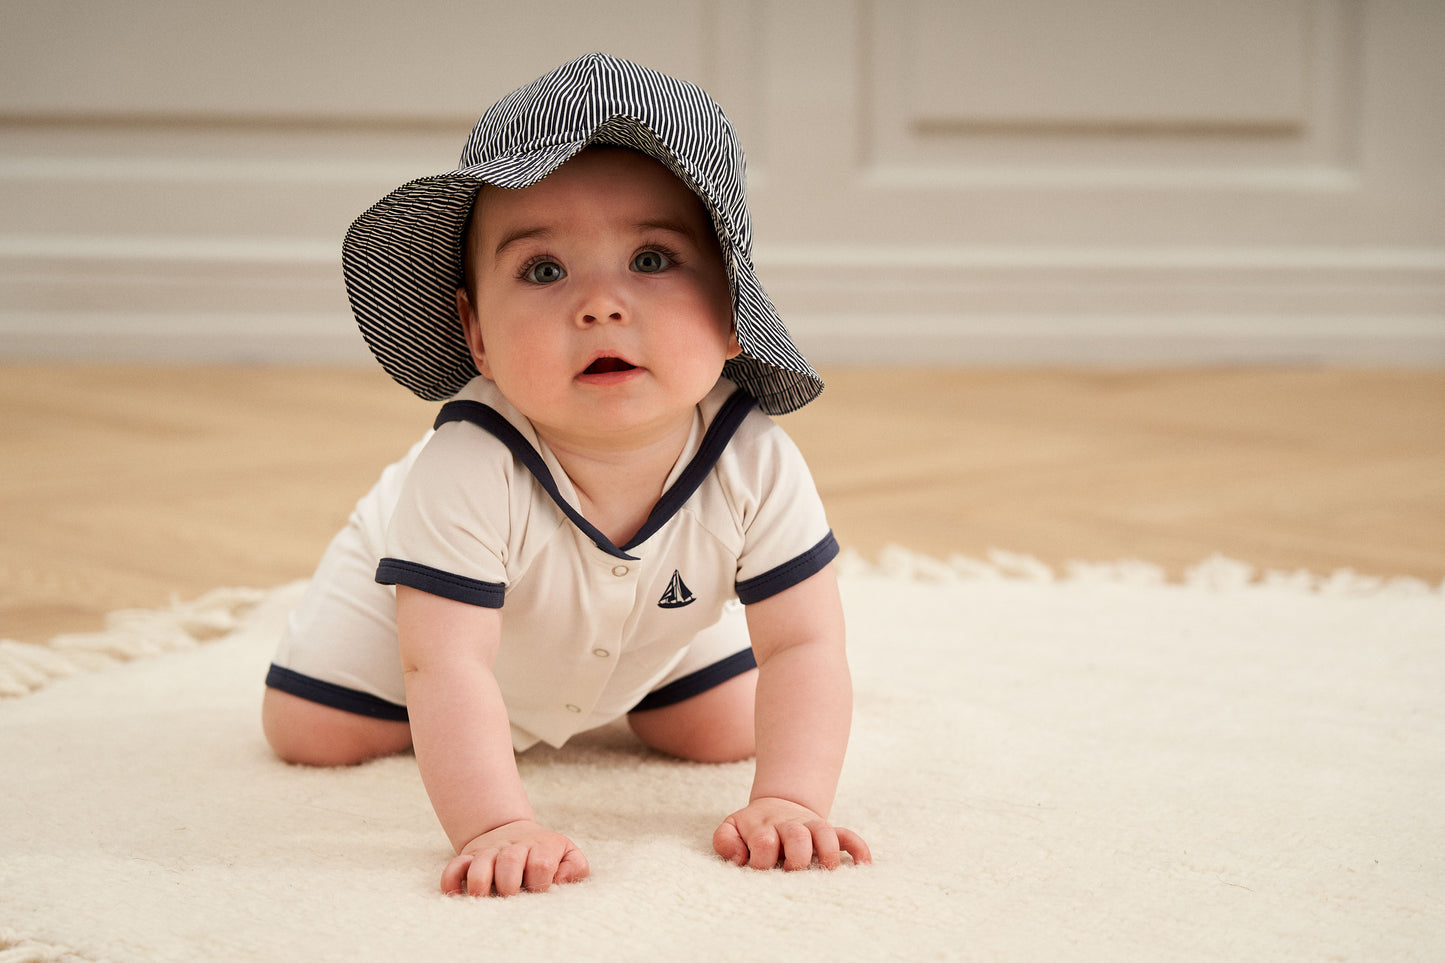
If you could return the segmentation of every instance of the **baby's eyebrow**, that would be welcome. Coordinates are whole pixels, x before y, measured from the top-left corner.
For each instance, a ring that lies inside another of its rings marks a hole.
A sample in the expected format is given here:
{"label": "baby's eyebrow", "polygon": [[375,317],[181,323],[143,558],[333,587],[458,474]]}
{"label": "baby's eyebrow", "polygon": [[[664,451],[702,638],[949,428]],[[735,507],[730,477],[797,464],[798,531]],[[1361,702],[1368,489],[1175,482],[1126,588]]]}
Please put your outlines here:
{"label": "baby's eyebrow", "polygon": [[684,221],[665,218],[660,219],[651,219],[638,222],[635,227],[640,231],[659,230],[680,235],[696,243],[701,240],[693,227]]}
{"label": "baby's eyebrow", "polygon": [[537,239],[548,240],[554,235],[550,229],[543,227],[531,227],[516,230],[505,235],[501,238],[494,251],[494,258],[499,259],[506,248],[512,245],[523,241]]}
{"label": "baby's eyebrow", "polygon": [[[634,228],[638,233],[653,231],[664,231],[678,235],[698,244],[703,242],[694,228],[685,221],[678,219],[659,218],[639,221],[635,223]],[[494,259],[500,260],[502,255],[507,248],[523,241],[535,240],[550,241],[556,234],[551,228],[540,226],[518,228],[502,236],[493,252]]]}

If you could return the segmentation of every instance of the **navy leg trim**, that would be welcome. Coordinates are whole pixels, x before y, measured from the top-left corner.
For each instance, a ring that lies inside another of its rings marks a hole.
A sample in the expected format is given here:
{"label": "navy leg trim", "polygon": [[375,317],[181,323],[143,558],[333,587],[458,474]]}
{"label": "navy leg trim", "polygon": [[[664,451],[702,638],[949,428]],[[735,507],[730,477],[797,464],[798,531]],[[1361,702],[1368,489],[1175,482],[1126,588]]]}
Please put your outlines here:
{"label": "navy leg trim", "polygon": [[267,686],[316,703],[367,717],[391,721],[408,722],[409,718],[407,707],[389,702],[371,694],[315,679],[286,668],[272,664],[266,679]]}
{"label": "navy leg trim", "polygon": [[630,712],[636,712],[666,707],[687,700],[757,667],[756,659],[751,649],[745,649],[676,680],[648,694]]}

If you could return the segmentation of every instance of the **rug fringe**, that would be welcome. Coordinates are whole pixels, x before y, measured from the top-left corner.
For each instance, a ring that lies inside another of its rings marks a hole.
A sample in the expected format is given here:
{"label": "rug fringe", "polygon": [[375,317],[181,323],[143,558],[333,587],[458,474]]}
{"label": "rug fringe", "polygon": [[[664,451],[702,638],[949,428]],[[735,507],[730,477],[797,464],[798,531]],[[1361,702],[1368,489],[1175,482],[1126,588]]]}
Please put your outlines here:
{"label": "rug fringe", "polygon": [[[134,659],[193,648],[231,632],[247,612],[270,593],[265,590],[245,588],[219,588],[190,601],[173,601],[169,608],[122,610],[108,615],[104,631],[60,635],[43,644],[0,639],[0,698],[27,695],[57,680]],[[11,963],[1,952],[0,963]]]}
{"label": "rug fringe", "polygon": [[[982,559],[957,554],[941,559],[897,545],[888,545],[871,562],[850,548],[839,559],[840,568],[844,573],[879,575],[908,581],[947,582],[975,580],[1020,581],[1063,584],[1121,584],[1159,587],[1171,583],[1164,568],[1135,558],[1108,562],[1068,560],[1059,572],[1033,556],[993,549]],[[1346,567],[1324,576],[1306,571],[1262,570],[1246,562],[1215,554],[1186,570],[1181,581],[1184,586],[1213,591],[1232,591],[1262,588],[1323,595],[1356,597],[1445,595],[1445,581],[1436,586],[1414,576],[1381,577],[1364,575]]]}
{"label": "rug fringe", "polygon": [[[169,608],[124,610],[110,614],[105,631],[61,635],[43,644],[0,639],[0,699],[27,695],[59,679],[140,658],[193,648],[235,630],[247,612],[275,590],[221,587],[188,602],[174,601]],[[875,575],[925,583],[990,580],[1076,585],[1098,584],[1158,586],[1169,584],[1166,571],[1155,564],[1133,559],[1104,562],[1069,561],[1060,573],[1033,556],[991,549],[983,560],[956,554],[943,559],[891,544],[872,562],[850,548],[839,557],[840,572],[849,575]],[[1183,586],[1220,592],[1266,589],[1333,596],[1364,597],[1445,596],[1445,583],[1434,586],[1419,578],[1365,576],[1347,568],[1323,576],[1303,571],[1259,570],[1253,565],[1216,554],[1185,571]],[[1,952],[0,963],[11,963]]]}
{"label": "rug fringe", "polygon": [[0,930],[0,963],[105,963],[102,959],[80,955],[67,948],[23,938],[11,932]]}

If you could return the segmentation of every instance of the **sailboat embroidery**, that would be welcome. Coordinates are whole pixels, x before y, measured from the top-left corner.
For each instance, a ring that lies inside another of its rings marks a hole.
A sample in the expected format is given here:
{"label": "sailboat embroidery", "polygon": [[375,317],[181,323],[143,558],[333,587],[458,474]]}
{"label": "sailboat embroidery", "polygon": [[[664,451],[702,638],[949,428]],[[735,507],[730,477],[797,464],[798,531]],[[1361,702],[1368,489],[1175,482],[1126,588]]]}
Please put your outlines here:
{"label": "sailboat embroidery", "polygon": [[696,600],[695,596],[682,580],[678,571],[675,569],[667,588],[657,603],[660,608],[679,608],[690,604]]}

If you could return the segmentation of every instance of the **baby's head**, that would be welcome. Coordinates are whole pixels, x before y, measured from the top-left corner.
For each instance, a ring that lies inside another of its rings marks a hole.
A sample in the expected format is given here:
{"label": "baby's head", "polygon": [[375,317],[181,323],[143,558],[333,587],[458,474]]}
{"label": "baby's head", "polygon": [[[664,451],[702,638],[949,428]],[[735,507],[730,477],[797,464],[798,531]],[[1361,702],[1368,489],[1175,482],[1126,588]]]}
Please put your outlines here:
{"label": "baby's head", "polygon": [[[546,194],[573,179],[573,173],[601,164],[670,186],[653,194],[686,198],[689,220],[706,224],[705,238],[725,283],[730,340],[734,327],[737,347],[722,373],[756,398],[763,410],[777,415],[803,406],[822,390],[822,382],[799,353],[757,279],[751,261],[751,225],[746,205],[744,160],[735,133],[719,107],[699,88],[618,58],[593,53],[566,64],[502,99],[482,116],[464,148],[458,171],[409,182],[386,196],[353,223],[343,244],[343,266],[355,316],[373,352],[395,379],[425,399],[439,400],[451,396],[479,373],[477,360],[457,319],[461,297],[473,308],[485,292],[472,285],[481,263],[474,240],[488,228],[488,213],[502,202]],[[464,270],[464,249],[473,263]]]}
{"label": "baby's head", "polygon": [[714,388],[727,361],[739,353],[732,326],[732,300],[723,255],[710,218],[699,198],[665,167],[645,154],[618,147],[589,147],[534,185],[516,190],[484,185],[473,205],[464,244],[464,283],[456,292],[457,313],[475,366],[536,426],[594,437],[681,420],[690,423],[692,409]]}

